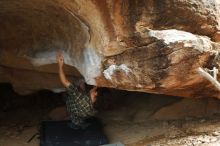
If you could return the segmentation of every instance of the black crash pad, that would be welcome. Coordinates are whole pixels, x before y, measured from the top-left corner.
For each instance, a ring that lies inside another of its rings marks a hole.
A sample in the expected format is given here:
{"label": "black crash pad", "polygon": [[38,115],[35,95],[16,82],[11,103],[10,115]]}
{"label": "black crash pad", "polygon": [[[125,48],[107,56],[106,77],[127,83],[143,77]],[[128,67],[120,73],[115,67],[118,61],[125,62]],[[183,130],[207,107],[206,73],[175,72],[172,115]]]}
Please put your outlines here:
{"label": "black crash pad", "polygon": [[91,119],[88,121],[92,124],[91,125],[85,129],[78,129],[76,130],[69,127],[68,124],[72,121],[45,121],[41,123],[40,138],[40,146],[97,146],[105,144],[109,143],[108,142],[107,138],[103,132],[101,123],[96,119]]}

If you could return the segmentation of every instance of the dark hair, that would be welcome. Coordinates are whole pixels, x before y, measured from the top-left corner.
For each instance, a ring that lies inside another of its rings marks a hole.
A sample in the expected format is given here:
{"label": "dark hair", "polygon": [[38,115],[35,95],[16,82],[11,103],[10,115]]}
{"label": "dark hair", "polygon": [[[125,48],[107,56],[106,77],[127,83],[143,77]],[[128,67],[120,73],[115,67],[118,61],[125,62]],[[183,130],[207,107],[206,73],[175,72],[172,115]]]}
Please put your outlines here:
{"label": "dark hair", "polygon": [[[95,86],[92,85],[89,85],[84,82],[81,83],[77,86],[79,91],[86,92],[88,93],[91,89],[94,88]],[[101,90],[98,87],[97,92]],[[83,83],[83,85],[82,84]],[[82,87],[82,86],[84,86]]]}

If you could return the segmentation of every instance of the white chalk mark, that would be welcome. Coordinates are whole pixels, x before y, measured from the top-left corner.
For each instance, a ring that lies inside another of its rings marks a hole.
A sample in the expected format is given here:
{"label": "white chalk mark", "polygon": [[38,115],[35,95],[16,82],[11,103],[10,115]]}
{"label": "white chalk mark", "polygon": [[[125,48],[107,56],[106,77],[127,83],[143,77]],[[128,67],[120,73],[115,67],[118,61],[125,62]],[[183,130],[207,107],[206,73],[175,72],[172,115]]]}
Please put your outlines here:
{"label": "white chalk mark", "polygon": [[124,64],[119,65],[121,66],[116,65],[112,65],[107,68],[107,69],[103,71],[103,73],[106,79],[110,80],[113,78],[111,78],[113,74],[117,71],[122,71],[126,73],[127,76],[130,71],[131,73],[131,69],[130,69]]}

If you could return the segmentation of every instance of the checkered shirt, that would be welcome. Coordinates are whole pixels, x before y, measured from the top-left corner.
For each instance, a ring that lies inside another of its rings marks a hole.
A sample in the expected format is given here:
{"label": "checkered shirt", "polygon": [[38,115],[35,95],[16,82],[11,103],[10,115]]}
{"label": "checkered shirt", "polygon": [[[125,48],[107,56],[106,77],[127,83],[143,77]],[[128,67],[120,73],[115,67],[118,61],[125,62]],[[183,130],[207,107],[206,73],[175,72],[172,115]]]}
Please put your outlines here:
{"label": "checkered shirt", "polygon": [[93,106],[92,102],[88,94],[84,92],[79,91],[79,90],[75,85],[71,84],[67,87],[67,97],[66,101],[67,111],[69,112],[71,120],[74,124],[79,125],[84,122],[84,118],[85,119],[92,116],[96,113],[96,111]]}

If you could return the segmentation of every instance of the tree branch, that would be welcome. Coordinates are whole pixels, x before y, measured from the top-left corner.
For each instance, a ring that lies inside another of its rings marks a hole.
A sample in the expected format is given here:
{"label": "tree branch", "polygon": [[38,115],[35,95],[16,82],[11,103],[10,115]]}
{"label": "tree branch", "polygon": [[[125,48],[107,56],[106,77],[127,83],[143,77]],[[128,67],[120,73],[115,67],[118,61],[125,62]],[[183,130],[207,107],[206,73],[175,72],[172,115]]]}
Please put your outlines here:
{"label": "tree branch", "polygon": [[202,76],[208,80],[220,91],[220,84],[217,80],[217,74],[216,73],[218,72],[214,71],[214,73],[212,77],[210,74],[200,67],[197,69],[197,72]]}

